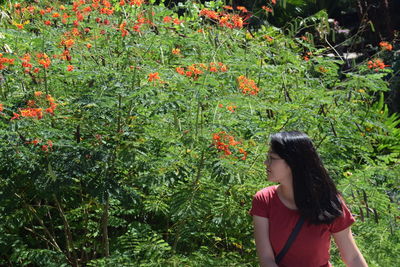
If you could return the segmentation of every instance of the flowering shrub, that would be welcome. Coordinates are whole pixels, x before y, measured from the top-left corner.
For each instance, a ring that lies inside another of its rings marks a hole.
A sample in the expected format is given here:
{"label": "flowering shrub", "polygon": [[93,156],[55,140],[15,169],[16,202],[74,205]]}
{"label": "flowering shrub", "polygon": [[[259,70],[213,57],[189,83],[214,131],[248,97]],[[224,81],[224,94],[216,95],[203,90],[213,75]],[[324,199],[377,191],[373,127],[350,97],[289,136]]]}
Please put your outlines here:
{"label": "flowering shrub", "polygon": [[[342,71],[340,62],[327,56],[326,49],[315,48],[308,38],[289,38],[279,29],[262,24],[259,29],[248,28],[247,23],[259,13],[273,15],[273,8],[282,2],[270,1],[263,3],[264,9],[249,11],[249,6],[228,6],[220,1],[201,4],[189,0],[172,9],[143,0],[97,0],[47,1],[7,1],[4,5],[6,19],[1,19],[0,89],[0,266],[67,266],[253,266],[257,264],[249,211],[252,195],[266,185],[264,159],[268,149],[268,135],[279,130],[304,130],[311,136],[332,176],[338,183],[358,220],[354,229],[366,257],[384,266],[393,266],[399,252],[396,247],[399,238],[394,220],[399,214],[395,203],[386,193],[396,195],[398,191],[387,187],[397,180],[396,160],[400,152],[398,146],[398,116],[389,114],[380,95],[388,89],[385,75],[391,75],[392,68],[377,58],[390,55],[396,44],[381,44],[382,49],[371,60]],[[370,240],[370,235],[384,241],[377,245]],[[333,264],[339,263],[338,254],[333,253]]]}

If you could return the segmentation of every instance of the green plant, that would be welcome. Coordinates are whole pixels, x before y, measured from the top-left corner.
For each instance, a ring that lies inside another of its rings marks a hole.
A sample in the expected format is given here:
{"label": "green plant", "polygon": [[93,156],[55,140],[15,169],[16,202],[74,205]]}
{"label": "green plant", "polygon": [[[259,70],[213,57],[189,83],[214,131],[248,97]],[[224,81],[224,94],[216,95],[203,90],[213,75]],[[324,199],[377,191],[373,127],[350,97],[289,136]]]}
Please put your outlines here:
{"label": "green plant", "polygon": [[[398,117],[387,113],[382,101],[375,104],[376,96],[389,89],[382,79],[390,70],[370,70],[366,62],[345,73],[340,68],[341,62],[324,56],[325,51],[300,38],[285,35],[283,30],[267,25],[251,31],[245,29],[246,18],[239,10],[223,11],[221,1],[204,4],[185,3],[186,13],[179,15],[165,6],[124,1],[81,1],[66,3],[41,1],[37,6],[28,2],[3,5],[11,18],[1,20],[2,30],[1,46],[10,50],[1,54],[0,132],[0,265],[52,266],[56,264],[75,266],[254,266],[256,262],[251,220],[247,213],[254,193],[266,184],[263,162],[268,146],[268,134],[285,129],[304,130],[312,137],[333,177],[344,189],[358,185],[352,190],[374,194],[374,208],[382,215],[376,227],[384,231],[398,227],[391,214],[386,213],[383,207],[398,202],[396,182],[398,151]],[[390,265],[391,259],[382,255],[383,247],[395,256],[397,237],[385,234],[382,243],[370,244],[372,216],[365,223],[359,222],[355,228],[368,259],[382,265]],[[368,166],[387,171],[387,178],[368,172],[375,179],[349,181],[342,173],[353,172],[359,177]],[[350,204],[359,205],[360,194]],[[310,27],[320,24],[310,18]],[[374,258],[374,248],[382,254]]]}

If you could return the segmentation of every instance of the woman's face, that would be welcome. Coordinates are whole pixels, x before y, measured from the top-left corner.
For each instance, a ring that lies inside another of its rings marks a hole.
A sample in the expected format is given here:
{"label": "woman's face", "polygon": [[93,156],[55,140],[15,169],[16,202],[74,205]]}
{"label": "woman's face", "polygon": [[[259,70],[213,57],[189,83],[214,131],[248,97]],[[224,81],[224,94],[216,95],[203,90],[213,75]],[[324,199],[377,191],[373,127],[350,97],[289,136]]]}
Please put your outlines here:
{"label": "woman's face", "polygon": [[266,166],[268,180],[272,182],[288,184],[286,183],[292,183],[292,173],[291,169],[284,159],[280,158],[279,155],[271,151],[267,154],[267,156],[266,160],[264,163]]}

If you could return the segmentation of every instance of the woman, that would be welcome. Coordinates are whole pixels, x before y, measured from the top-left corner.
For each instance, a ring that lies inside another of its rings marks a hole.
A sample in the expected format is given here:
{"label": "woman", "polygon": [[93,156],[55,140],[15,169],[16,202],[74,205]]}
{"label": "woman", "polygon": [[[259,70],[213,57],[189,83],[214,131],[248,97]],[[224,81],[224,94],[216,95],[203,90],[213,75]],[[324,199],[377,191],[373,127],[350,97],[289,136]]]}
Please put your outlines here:
{"label": "woman", "polygon": [[[332,235],[339,250],[342,258],[347,266],[367,266],[366,262],[355,243],[350,227],[354,220],[352,216],[323,165],[309,137],[303,133],[295,131],[291,132],[281,132],[272,135],[269,153],[265,162],[268,178],[272,182],[280,183],[278,185],[265,188],[255,194],[250,212],[253,217],[256,247],[261,267],[313,267],[332,266],[329,262],[330,236]],[[293,242],[278,265],[275,259],[285,245],[300,217],[304,222]]]}

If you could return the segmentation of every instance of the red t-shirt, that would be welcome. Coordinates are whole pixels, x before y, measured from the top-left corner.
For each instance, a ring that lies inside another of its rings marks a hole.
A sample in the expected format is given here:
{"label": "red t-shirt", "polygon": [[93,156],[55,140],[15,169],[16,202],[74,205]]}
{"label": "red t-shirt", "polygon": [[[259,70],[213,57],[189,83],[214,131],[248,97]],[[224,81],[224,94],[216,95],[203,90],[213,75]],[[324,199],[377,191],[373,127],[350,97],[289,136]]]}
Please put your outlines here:
{"label": "red t-shirt", "polygon": [[[312,267],[331,266],[329,262],[330,238],[331,234],[345,229],[351,225],[355,220],[341,198],[342,202],[342,208],[343,214],[337,218],[330,224],[313,225],[306,222],[303,225],[298,235],[279,265],[281,267]],[[250,213],[252,215],[268,218],[269,222],[269,237],[275,256],[281,251],[300,216],[298,211],[287,208],[281,201],[277,193],[277,186],[271,186],[258,191],[254,196]]]}

